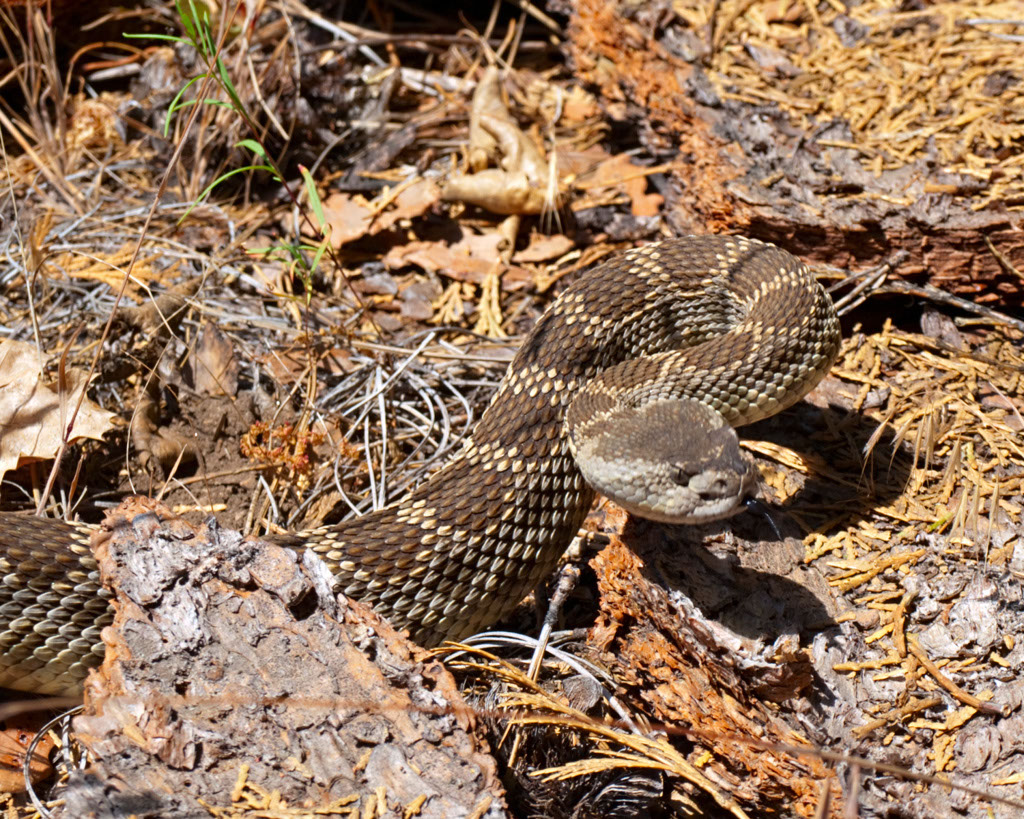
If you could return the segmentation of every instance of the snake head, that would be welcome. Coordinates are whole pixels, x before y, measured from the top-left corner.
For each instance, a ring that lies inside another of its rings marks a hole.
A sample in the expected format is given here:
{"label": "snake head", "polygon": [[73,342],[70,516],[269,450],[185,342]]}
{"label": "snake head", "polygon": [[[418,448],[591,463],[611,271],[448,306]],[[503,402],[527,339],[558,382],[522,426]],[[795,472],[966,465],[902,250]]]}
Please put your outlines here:
{"label": "snake head", "polygon": [[711,406],[691,400],[666,399],[639,406],[619,406],[570,434],[577,465],[591,486],[635,515],[659,522],[697,524],[721,519],[739,512],[757,489],[758,473],[752,459],[740,450],[736,432]]}
{"label": "snake head", "polygon": [[684,491],[679,494],[686,498],[686,508],[664,522],[697,523],[715,520],[730,516],[745,508],[746,501],[756,492],[758,475],[754,462],[742,454],[737,442],[715,457],[703,458],[695,472],[692,464],[679,468],[673,476],[675,483]]}

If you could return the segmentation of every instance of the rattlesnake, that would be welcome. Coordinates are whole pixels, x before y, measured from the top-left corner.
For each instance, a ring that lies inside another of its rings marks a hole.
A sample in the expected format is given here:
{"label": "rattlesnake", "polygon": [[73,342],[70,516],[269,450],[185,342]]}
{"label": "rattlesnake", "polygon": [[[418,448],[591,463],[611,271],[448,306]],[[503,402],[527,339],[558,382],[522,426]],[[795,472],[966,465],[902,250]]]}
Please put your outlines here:
{"label": "rattlesnake", "polygon": [[[699,522],[731,515],[756,488],[753,461],[741,454],[733,427],[766,417],[797,401],[819,381],[837,356],[840,334],[831,300],[798,259],[771,245],[736,237],[705,236],[671,239],[632,249],[599,264],[565,290],[530,331],[468,443],[454,459],[401,502],[360,518],[276,539],[293,547],[315,549],[336,575],[343,593],[367,602],[424,645],[465,637],[502,617],[550,572],[579,528],[597,489],[639,515],[664,521]],[[112,618],[88,542],[92,527],[0,512],[0,685],[45,693],[77,692],[87,671],[103,658],[99,630]]]}

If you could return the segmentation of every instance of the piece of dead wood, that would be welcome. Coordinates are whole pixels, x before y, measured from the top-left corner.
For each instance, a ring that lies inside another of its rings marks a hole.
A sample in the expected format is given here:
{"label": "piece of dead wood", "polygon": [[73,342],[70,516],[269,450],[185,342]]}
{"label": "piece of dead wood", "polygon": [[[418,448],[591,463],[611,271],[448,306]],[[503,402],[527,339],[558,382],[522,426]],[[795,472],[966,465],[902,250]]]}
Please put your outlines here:
{"label": "piece of dead wood", "polygon": [[[808,654],[796,644],[795,635],[785,634],[773,641],[747,637],[704,615],[697,603],[665,587],[661,567],[646,566],[633,550],[649,554],[658,547],[648,542],[674,530],[635,520],[592,561],[601,595],[601,618],[591,631],[590,644],[602,652],[602,663],[650,709],[650,716],[672,729],[697,733],[689,757],[752,816],[778,811],[786,815],[810,815],[821,798],[822,786],[831,789],[838,805],[840,792],[835,775],[826,764],[809,756],[798,758],[735,741],[746,736],[751,742],[810,747],[809,741],[777,705],[798,696],[811,685],[813,672]],[[679,554],[679,544],[663,549]]]}
{"label": "piece of dead wood", "polygon": [[123,815],[162,817],[208,815],[259,793],[276,794],[278,808],[337,808],[325,815],[371,815],[504,816],[503,792],[472,715],[444,667],[363,606],[334,593],[332,575],[311,551],[302,555],[219,528],[214,521],[195,528],[152,500],[130,499],[109,516],[93,542],[104,583],[115,593],[116,622],[103,633],[107,649],[104,665],[87,681],[84,714],[74,721],[79,740],[91,755],[88,776],[75,776],[66,789],[61,816]]}
{"label": "piece of dead wood", "polygon": [[553,192],[549,192],[550,166],[532,138],[521,129],[502,99],[500,71],[495,65],[485,70],[474,94],[470,120],[469,164],[474,173],[454,175],[445,183],[442,196],[445,201],[459,201],[479,206],[498,214],[538,214],[555,205]]}
{"label": "piece of dead wood", "polygon": [[204,281],[199,277],[193,277],[157,296],[149,299],[137,306],[121,306],[118,312],[118,319],[125,324],[144,333],[149,337],[156,337],[163,339],[176,332],[190,304],[189,299],[197,294]]}
{"label": "piece of dead wood", "polygon": [[138,452],[140,465],[145,469],[159,468],[166,475],[174,472],[177,465],[194,463],[199,459],[200,453],[193,442],[183,435],[161,424],[159,405],[161,389],[156,379],[150,379],[141,392],[137,408],[131,417],[130,426],[131,439]]}
{"label": "piece of dead wood", "polygon": [[[572,0],[566,53],[578,76],[595,88],[608,115],[635,128],[639,142],[650,154],[686,157],[674,165],[666,197],[665,219],[676,233],[740,233],[779,244],[804,259],[845,268],[859,267],[906,249],[910,261],[898,272],[970,299],[1016,308],[1024,299],[1024,245],[1020,207],[1022,180],[1017,153],[984,146],[983,132],[1005,129],[1008,110],[1000,95],[979,93],[989,71],[997,84],[1017,58],[1002,48],[999,63],[971,65],[979,87],[961,77],[960,56],[969,27],[960,24],[959,4],[944,4],[944,13],[930,6],[909,26],[899,10],[881,3],[860,3],[855,14],[872,18],[889,33],[868,47],[836,48],[834,26],[822,23],[813,3],[722,2],[722,15],[713,20],[718,3],[679,3],[665,16],[649,12],[645,4],[610,4],[596,0]],[[910,81],[896,94],[889,73],[878,67],[900,40],[912,49],[931,48],[937,60],[925,60],[931,84]],[[723,63],[749,63],[748,47],[770,31],[776,49],[802,68],[796,79],[782,83],[775,67],[726,71]],[[859,114],[847,101],[871,89],[907,119],[896,129],[864,103]],[[873,67],[867,77],[837,71],[837,60],[847,61],[855,50]],[[786,6],[804,18],[767,26],[770,9]],[[823,4],[822,16],[842,28],[847,20],[842,4]],[[807,105],[779,89],[790,83],[815,100]],[[989,57],[995,54],[993,38],[968,38]],[[869,121],[883,144],[867,145],[861,135]],[[840,103],[843,114],[824,113],[821,106],[826,99]],[[810,70],[804,58],[809,47],[818,54],[818,70]],[[974,131],[980,157],[967,148],[966,132]],[[922,128],[915,117],[944,112]],[[907,135],[921,149],[902,155]],[[755,76],[762,85],[756,94],[749,94]],[[937,130],[961,131],[944,140]],[[713,27],[713,51],[704,42]],[[956,81],[939,80],[939,68]],[[942,155],[953,147],[956,162]]]}

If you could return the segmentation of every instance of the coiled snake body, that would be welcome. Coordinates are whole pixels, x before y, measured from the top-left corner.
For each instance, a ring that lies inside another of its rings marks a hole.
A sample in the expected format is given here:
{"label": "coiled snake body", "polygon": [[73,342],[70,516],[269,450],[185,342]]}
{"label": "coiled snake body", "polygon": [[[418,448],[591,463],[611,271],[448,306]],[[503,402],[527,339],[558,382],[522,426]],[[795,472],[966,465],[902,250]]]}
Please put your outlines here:
{"label": "coiled snake body", "polygon": [[[541,317],[524,342],[463,452],[403,501],[357,519],[277,539],[295,547],[315,549],[336,575],[345,594],[369,603],[423,645],[465,637],[502,617],[549,573],[581,525],[597,489],[644,517],[677,522],[699,522],[731,515],[755,489],[754,464],[740,452],[733,427],[765,418],[797,401],[818,382],[837,356],[840,329],[830,299],[798,260],[775,247],[743,238],[707,236],[672,239],[633,249],[600,264],[568,288]],[[88,670],[103,658],[99,630],[110,622],[109,593],[100,587],[97,566],[88,546],[91,527],[0,512],[0,686],[45,693],[77,692]]]}

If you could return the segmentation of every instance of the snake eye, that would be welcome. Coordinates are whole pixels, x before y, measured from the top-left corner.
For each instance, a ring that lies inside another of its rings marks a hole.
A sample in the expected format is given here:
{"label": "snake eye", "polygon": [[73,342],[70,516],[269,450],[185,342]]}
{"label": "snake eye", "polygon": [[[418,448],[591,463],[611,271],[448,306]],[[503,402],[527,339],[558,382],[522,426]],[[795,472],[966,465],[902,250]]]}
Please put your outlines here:
{"label": "snake eye", "polygon": [[674,482],[681,486],[687,486],[696,473],[693,469],[688,469],[679,464],[675,464],[673,470],[671,477]]}

